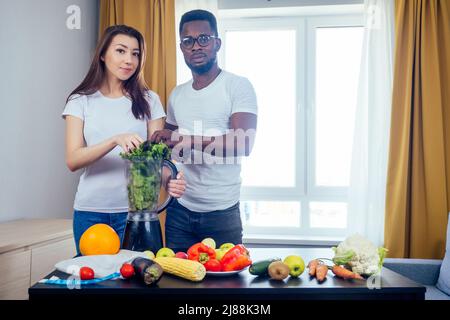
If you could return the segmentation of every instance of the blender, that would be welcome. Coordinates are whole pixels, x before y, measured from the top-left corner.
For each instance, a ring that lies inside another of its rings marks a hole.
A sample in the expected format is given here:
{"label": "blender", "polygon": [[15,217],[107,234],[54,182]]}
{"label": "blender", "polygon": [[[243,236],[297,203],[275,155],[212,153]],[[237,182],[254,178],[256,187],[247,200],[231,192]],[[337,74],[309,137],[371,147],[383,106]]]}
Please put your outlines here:
{"label": "blender", "polygon": [[[123,249],[135,251],[144,251],[149,250],[155,253],[163,246],[161,228],[158,214],[164,210],[173,199],[167,192],[167,198],[160,204],[158,204],[160,195],[163,168],[167,168],[170,172],[170,178],[175,179],[178,173],[176,167],[170,160],[160,158],[136,157],[138,158],[127,159],[126,173],[127,177],[127,185],[129,209],[123,243]],[[144,150],[150,148],[150,144],[146,141],[144,144]]]}

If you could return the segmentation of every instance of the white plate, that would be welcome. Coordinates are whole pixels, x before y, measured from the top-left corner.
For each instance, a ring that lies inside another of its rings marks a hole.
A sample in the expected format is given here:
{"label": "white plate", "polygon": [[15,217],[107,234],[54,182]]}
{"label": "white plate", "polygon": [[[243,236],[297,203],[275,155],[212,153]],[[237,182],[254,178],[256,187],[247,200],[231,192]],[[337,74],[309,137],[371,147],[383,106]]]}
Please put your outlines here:
{"label": "white plate", "polygon": [[206,271],[206,275],[210,276],[221,277],[225,277],[234,275],[239,273],[243,271],[248,269],[248,267],[245,268],[240,270],[234,271],[222,271],[220,272]]}

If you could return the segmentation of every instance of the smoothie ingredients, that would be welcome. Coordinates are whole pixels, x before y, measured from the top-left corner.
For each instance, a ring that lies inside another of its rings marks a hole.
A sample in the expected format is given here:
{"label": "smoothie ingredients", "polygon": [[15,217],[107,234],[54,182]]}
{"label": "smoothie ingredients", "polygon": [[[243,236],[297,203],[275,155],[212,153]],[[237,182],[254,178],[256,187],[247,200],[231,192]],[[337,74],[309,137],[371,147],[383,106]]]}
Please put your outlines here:
{"label": "smoothie ingredients", "polygon": [[257,276],[267,276],[269,275],[268,270],[269,265],[273,262],[278,261],[282,260],[278,258],[275,258],[271,259],[262,260],[252,263],[252,264],[249,269],[250,274]]}
{"label": "smoothie ingredients", "polygon": [[181,252],[177,252],[175,255],[176,258],[184,259],[188,259],[188,257],[187,253],[180,251]]}
{"label": "smoothie ingredients", "polygon": [[127,263],[123,264],[120,270],[120,274],[121,274],[123,278],[127,279],[133,277],[135,274],[134,268],[131,264]]}
{"label": "smoothie ingredients", "polygon": [[205,263],[209,260],[211,259],[215,259],[216,254],[214,249],[200,242],[193,245],[189,248],[187,254],[188,254],[188,258],[189,260],[193,260],[201,263]]}
{"label": "smoothie ingredients", "polygon": [[153,260],[155,258],[155,254],[151,251],[149,250],[147,250],[143,252],[146,256],[148,259]]}
{"label": "smoothie ingredients", "polygon": [[162,247],[164,248],[159,249],[156,255],[156,257],[175,257],[175,254],[173,250],[169,248],[165,247]]}
{"label": "smoothie ingredients", "polygon": [[281,261],[273,261],[268,267],[268,272],[271,279],[281,281],[285,279],[289,276],[290,269],[289,268],[286,264]]}
{"label": "smoothie ingredients", "polygon": [[225,243],[223,244],[218,248],[224,250],[228,250],[234,247],[235,245],[232,243]]}
{"label": "smoothie ingredients", "polygon": [[229,249],[215,249],[216,255],[216,259],[220,261],[221,261],[221,260],[228,250]]}
{"label": "smoothie ingredients", "polygon": [[327,276],[328,270],[328,266],[324,264],[319,264],[316,269],[316,278],[319,283],[325,281]]}
{"label": "smoothie ingredients", "polygon": [[316,260],[313,260],[308,263],[309,273],[310,276],[315,277],[316,273],[317,266],[321,263],[318,259],[314,259]]}
{"label": "smoothie ingredients", "polygon": [[162,142],[158,143],[151,143],[148,141],[144,141],[139,147],[134,149],[127,153],[121,152],[120,155],[123,159],[131,160],[131,161],[135,160],[154,159],[170,159],[171,155],[171,149],[167,145]]}
{"label": "smoothie ingredients", "polygon": [[150,209],[153,204],[157,203],[160,189],[161,177],[161,164],[162,160],[170,158],[171,151],[165,143],[151,144],[147,141],[128,153],[119,153],[122,158],[130,161],[129,167],[129,183],[127,185],[130,211],[133,212],[143,210]]}
{"label": "smoothie ingredients", "polygon": [[120,251],[120,241],[119,237],[113,228],[106,224],[95,224],[88,228],[82,235],[80,239],[79,245],[81,254],[85,256],[88,255],[95,255],[116,254]]}
{"label": "smoothie ingredients", "polygon": [[334,265],[331,270],[337,276],[344,279],[358,279],[363,280],[364,278],[358,274],[351,271],[341,266],[335,265]]}
{"label": "smoothie ingredients", "polygon": [[201,241],[204,244],[213,249],[216,249],[216,245],[215,241],[211,238],[205,238],[205,239]]}
{"label": "smoothie ingredients", "polygon": [[147,285],[153,285],[157,283],[160,279],[163,274],[163,268],[157,263],[153,260],[138,257],[134,259],[131,263],[138,278],[143,281]]}
{"label": "smoothie ingredients", "polygon": [[89,280],[94,279],[95,274],[93,269],[89,267],[81,267],[79,273],[81,281],[82,280]]}
{"label": "smoothie ingredients", "polygon": [[285,264],[289,266],[290,272],[290,276],[293,277],[298,277],[303,273],[305,268],[305,264],[303,258],[297,255],[288,255],[283,261]]}
{"label": "smoothie ingredients", "polygon": [[316,278],[319,282],[323,282],[326,278],[329,269],[338,277],[345,279],[365,279],[357,273],[355,273],[343,266],[337,265],[329,266],[325,264],[323,260],[330,261],[334,261],[326,258],[320,258],[312,260],[308,263],[309,275]]}
{"label": "smoothie ingredients", "polygon": [[376,247],[371,241],[358,234],[349,237],[344,241],[340,243],[337,247],[332,248],[335,253],[333,260],[334,264],[339,265],[343,265],[354,272],[360,275],[371,275],[379,272],[381,269],[385,255],[386,255],[387,249],[382,247]]}
{"label": "smoothie ingredients", "polygon": [[222,271],[222,266],[219,260],[215,259],[209,259],[204,265],[206,269],[206,271],[218,272]]}
{"label": "smoothie ingredients", "polygon": [[232,248],[227,251],[220,261],[223,271],[236,271],[241,270],[246,267],[251,265],[252,261],[250,258],[250,254],[244,245],[238,244]]}
{"label": "smoothie ingredients", "polygon": [[202,281],[206,274],[206,270],[204,265],[199,262],[191,260],[176,258],[162,257],[158,257],[153,260],[163,267],[164,272],[186,279],[192,281]]}
{"label": "smoothie ingredients", "polygon": [[216,253],[216,259],[220,261],[221,261],[224,255],[231,249],[235,246],[233,243],[225,243],[220,246],[220,247],[215,249]]}

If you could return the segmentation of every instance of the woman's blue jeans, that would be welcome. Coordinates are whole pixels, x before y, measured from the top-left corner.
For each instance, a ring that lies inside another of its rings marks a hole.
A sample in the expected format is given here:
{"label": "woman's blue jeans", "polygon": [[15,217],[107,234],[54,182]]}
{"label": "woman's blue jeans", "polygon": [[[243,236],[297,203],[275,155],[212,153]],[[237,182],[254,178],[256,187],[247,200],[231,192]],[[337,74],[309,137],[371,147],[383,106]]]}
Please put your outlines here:
{"label": "woman's blue jeans", "polygon": [[74,210],[73,227],[74,238],[78,257],[80,255],[79,242],[82,235],[88,228],[95,224],[101,223],[106,224],[110,226],[115,230],[119,237],[121,242],[121,246],[122,248],[123,239],[126,225],[128,212],[114,213],[102,213],[98,212],[82,211]]}

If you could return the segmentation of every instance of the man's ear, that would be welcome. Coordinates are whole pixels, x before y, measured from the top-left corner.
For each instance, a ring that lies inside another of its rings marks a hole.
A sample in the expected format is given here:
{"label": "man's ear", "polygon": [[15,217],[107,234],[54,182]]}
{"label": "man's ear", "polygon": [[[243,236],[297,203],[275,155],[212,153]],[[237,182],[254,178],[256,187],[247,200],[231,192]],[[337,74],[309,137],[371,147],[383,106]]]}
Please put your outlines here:
{"label": "man's ear", "polygon": [[220,50],[221,46],[221,39],[219,38],[217,38],[215,42],[215,50],[218,51]]}

